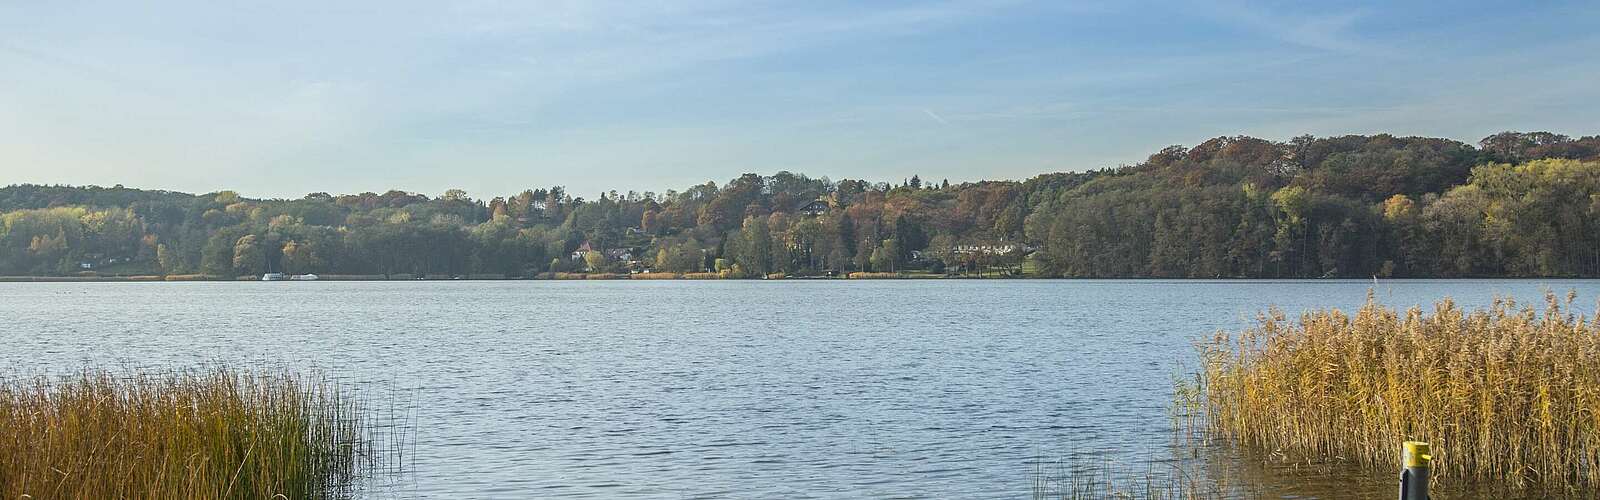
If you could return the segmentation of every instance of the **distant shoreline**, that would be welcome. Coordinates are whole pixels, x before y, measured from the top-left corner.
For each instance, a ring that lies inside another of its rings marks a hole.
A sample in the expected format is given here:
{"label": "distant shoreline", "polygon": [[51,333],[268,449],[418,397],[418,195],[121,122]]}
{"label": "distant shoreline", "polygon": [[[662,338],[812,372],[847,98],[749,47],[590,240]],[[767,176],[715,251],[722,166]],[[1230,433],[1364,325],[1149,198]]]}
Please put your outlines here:
{"label": "distant shoreline", "polygon": [[[319,279],[303,281],[395,281],[400,282],[423,281],[654,281],[673,280],[690,281],[709,280],[754,281],[792,280],[803,281],[826,280],[887,280],[944,279],[1062,279],[1019,276],[986,275],[982,276],[952,276],[921,274],[907,274],[896,276],[797,276],[777,278],[738,278],[717,276],[713,273],[693,273],[687,276],[663,277],[658,276],[636,277],[632,275],[610,274],[557,273],[558,277],[543,273],[536,277],[459,276],[436,276],[416,277],[408,275],[394,275],[390,277],[362,275],[319,275]],[[0,276],[0,283],[57,282],[243,282],[264,281],[254,277],[190,276],[137,275],[133,276]]]}
{"label": "distant shoreline", "polygon": [[893,279],[961,274],[1090,278],[1146,277],[1355,278],[1378,276],[1600,276],[1600,134],[1576,139],[1558,134],[1506,132],[1473,145],[1444,139],[1389,136],[1300,137],[1285,143],[1243,136],[1219,137],[1191,148],[1165,147],[1144,162],[1112,169],[1041,174],[1021,181],[929,182],[914,176],[897,183],[815,178],[782,170],[769,176],[748,172],[723,184],[709,181],[680,191],[615,193],[588,200],[557,186],[477,199],[456,188],[436,196],[398,190],[337,195],[317,191],[297,199],[252,199],[231,191],[198,194],[120,187],[19,184],[0,188],[0,273],[25,281],[114,281],[217,280],[315,272],[327,279],[378,280],[416,272],[441,279],[547,275],[557,279],[666,279],[763,278],[773,274]]}
{"label": "distant shoreline", "polygon": [[[774,278],[731,278],[701,276],[666,278],[657,277],[639,278],[622,275],[579,274],[566,276],[512,277],[470,276],[455,277],[431,276],[419,278],[401,275],[390,277],[358,275],[347,276],[323,275],[315,281],[437,282],[442,281],[710,281],[850,281],[873,280],[1018,280],[1073,281],[1268,281],[1367,281],[1372,278],[1263,278],[1241,277],[1191,278],[1141,276],[1137,277],[1107,277],[1087,278],[985,275],[947,275],[909,274],[894,276],[881,275],[846,277],[813,276]],[[128,282],[149,283],[172,282],[254,282],[263,280],[242,277],[137,275],[139,276],[0,276],[0,283],[111,283]],[[1439,280],[1461,281],[1482,280],[1541,280],[1564,281],[1600,279],[1591,277],[1417,277],[1377,278],[1382,281]]]}

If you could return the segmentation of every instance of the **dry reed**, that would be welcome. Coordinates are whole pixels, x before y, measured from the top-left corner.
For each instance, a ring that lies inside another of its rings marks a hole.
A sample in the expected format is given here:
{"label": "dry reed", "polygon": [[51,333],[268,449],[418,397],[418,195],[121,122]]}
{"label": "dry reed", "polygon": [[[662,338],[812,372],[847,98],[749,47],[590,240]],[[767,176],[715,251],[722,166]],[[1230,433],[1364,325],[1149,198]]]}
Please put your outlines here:
{"label": "dry reed", "polygon": [[87,370],[65,378],[10,378],[0,381],[0,498],[275,498],[321,498],[346,496],[364,474],[372,473],[382,457],[399,452],[398,440],[386,449],[361,405],[324,381],[279,374],[254,373],[219,368],[157,376],[142,374],[121,377],[102,370]]}
{"label": "dry reed", "polygon": [[389,279],[382,274],[319,274],[319,281],[381,281]]}
{"label": "dry reed", "polygon": [[162,280],[169,281],[208,281],[221,279],[217,276],[202,274],[170,274],[164,276]]}
{"label": "dry reed", "polygon": [[1553,491],[1591,491],[1600,484],[1600,321],[1572,315],[1572,293],[1564,303],[1549,293],[1543,310],[1501,299],[1486,310],[1467,312],[1448,299],[1437,303],[1429,314],[1416,307],[1402,313],[1369,300],[1353,317],[1337,310],[1307,312],[1295,324],[1275,310],[1260,317],[1258,325],[1235,336],[1223,333],[1200,345],[1204,365],[1199,388],[1209,430],[1238,444],[1309,459],[1341,459],[1383,470],[1397,470],[1403,440],[1425,440],[1433,444],[1435,476],[1449,482],[1507,485]]}
{"label": "dry reed", "polygon": [[886,272],[852,272],[846,275],[848,279],[896,279],[904,277],[900,273]]}
{"label": "dry reed", "polygon": [[665,272],[654,272],[650,273],[635,273],[630,276],[631,279],[640,280],[668,280],[677,279],[678,275],[675,273]]}

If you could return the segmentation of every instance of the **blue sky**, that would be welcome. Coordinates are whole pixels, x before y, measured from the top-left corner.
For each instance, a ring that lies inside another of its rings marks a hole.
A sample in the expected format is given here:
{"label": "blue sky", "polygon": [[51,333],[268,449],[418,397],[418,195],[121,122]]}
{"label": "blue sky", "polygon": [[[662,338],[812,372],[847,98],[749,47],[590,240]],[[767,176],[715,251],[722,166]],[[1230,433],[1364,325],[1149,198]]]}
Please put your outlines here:
{"label": "blue sky", "polygon": [[0,2],[0,183],[118,184],[201,192],[232,188],[257,197],[402,189],[435,195],[454,187],[485,197],[556,184],[588,197],[606,189],[663,191],[752,172],[798,171],[814,176],[878,180],[1011,178],[1137,162],[1160,147],[1238,133],[1283,140],[1298,134],[1396,133],[1474,140],[1501,130],[1548,130],[1583,136],[1600,133],[1600,4],[1579,2],[1232,2],[822,1],[298,2]]}

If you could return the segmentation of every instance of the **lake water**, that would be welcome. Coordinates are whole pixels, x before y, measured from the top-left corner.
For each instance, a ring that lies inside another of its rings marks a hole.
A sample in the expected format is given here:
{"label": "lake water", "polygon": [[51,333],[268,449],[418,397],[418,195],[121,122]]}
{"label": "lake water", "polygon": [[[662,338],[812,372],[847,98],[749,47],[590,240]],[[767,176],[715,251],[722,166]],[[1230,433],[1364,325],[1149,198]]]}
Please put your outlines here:
{"label": "lake water", "polygon": [[[1174,454],[1167,415],[1173,376],[1194,367],[1193,341],[1221,329],[1239,329],[1269,305],[1292,313],[1307,308],[1360,306],[1370,288],[1390,305],[1429,304],[1446,295],[1470,306],[1484,306],[1499,294],[1536,302],[1546,290],[1579,292],[1579,311],[1592,314],[1600,280],[1368,281],[1111,281],[923,280],[915,281],[778,281],[43,283],[0,283],[0,361],[9,375],[67,371],[87,365],[117,369],[185,367],[218,361],[324,371],[360,387],[392,386],[412,401],[415,433],[404,476],[372,494],[384,497],[794,498],[1028,498],[1036,462],[1062,459],[1115,461],[1136,468],[1159,467]],[[1287,471],[1257,470],[1245,476],[1282,495],[1392,498],[1390,476],[1306,480]]]}

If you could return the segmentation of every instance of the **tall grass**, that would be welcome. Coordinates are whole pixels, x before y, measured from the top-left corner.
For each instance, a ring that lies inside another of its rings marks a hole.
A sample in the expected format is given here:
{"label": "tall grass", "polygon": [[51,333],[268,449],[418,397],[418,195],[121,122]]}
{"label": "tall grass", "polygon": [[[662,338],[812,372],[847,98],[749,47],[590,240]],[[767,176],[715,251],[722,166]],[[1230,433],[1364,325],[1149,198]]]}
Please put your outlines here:
{"label": "tall grass", "polygon": [[323,498],[349,496],[361,478],[383,466],[398,466],[399,439],[386,442],[377,434],[377,422],[361,403],[324,380],[303,378],[281,373],[259,373],[219,368],[162,375],[139,373],[123,377],[101,370],[86,370],[65,378],[34,377],[0,379],[0,497],[9,498]]}
{"label": "tall grass", "polygon": [[1221,333],[1200,345],[1204,365],[1196,398],[1201,398],[1210,432],[1236,443],[1287,456],[1345,460],[1385,470],[1398,470],[1403,440],[1425,440],[1433,444],[1435,477],[1448,482],[1536,487],[1542,490],[1592,491],[1600,485],[1600,322],[1573,315],[1571,293],[1564,302],[1549,294],[1542,309],[1499,299],[1489,309],[1466,312],[1448,299],[1437,303],[1429,313],[1416,308],[1401,312],[1377,304],[1372,298],[1352,316],[1337,310],[1307,312],[1292,323],[1278,310],[1261,316],[1256,326],[1236,335]]}
{"label": "tall grass", "polygon": [[1108,461],[1071,460],[1049,463],[1037,462],[1034,467],[1031,493],[1034,500],[1092,500],[1133,499],[1156,500],[1204,500],[1236,498],[1256,497],[1223,484],[1207,483],[1185,468],[1176,466],[1170,469],[1149,468],[1140,471],[1117,465]]}

